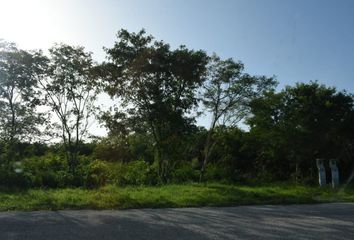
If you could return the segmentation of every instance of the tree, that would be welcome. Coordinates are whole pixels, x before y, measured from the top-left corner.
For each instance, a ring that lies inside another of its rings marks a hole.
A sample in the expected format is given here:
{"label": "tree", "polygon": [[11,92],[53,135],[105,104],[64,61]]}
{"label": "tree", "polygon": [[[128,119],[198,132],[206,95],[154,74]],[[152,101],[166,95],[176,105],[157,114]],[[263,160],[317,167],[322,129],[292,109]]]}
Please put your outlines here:
{"label": "tree", "polygon": [[286,179],[293,175],[297,181],[301,179],[314,179],[316,169],[315,158],[335,158],[339,160],[342,177],[348,177],[350,169],[354,169],[353,160],[353,150],[354,129],[352,123],[354,119],[354,102],[353,95],[344,92],[340,92],[335,89],[321,85],[316,82],[310,82],[309,84],[299,83],[292,87],[287,87],[279,93],[270,93],[262,98],[256,100],[251,104],[252,108],[252,117],[247,121],[251,128],[250,133],[261,142],[257,151],[260,164],[264,165],[265,170],[273,173],[276,178]]}
{"label": "tree", "polygon": [[252,76],[243,72],[244,68],[243,64],[232,59],[222,60],[217,56],[213,54],[208,69],[208,78],[203,87],[203,103],[205,108],[211,115],[211,122],[204,150],[204,159],[201,166],[200,181],[202,181],[213,144],[213,139],[214,130],[217,125],[235,125],[247,115],[249,111],[249,103],[256,98],[260,97],[266,92],[272,89],[276,84],[273,78],[268,78],[264,76]]}
{"label": "tree", "polygon": [[46,78],[41,79],[40,84],[45,93],[45,97],[47,104],[53,111],[57,117],[54,125],[59,131],[59,135],[62,140],[68,163],[70,172],[74,173],[78,161],[79,145],[87,135],[87,132],[90,120],[96,109],[94,104],[97,94],[95,79],[97,79],[96,70],[90,53],[85,52],[83,47],[75,47],[63,44],[59,44],[49,49],[50,55],[50,62],[48,68],[48,74]]}
{"label": "tree", "polygon": [[131,33],[122,29],[118,34],[118,39],[113,48],[106,50],[110,61],[104,64],[106,86],[105,90],[112,96],[120,100],[122,110],[115,109],[114,115],[106,115],[106,123],[109,118],[116,124],[108,124],[111,131],[114,125],[123,125],[125,129],[136,132],[148,132],[154,140],[155,158],[159,167],[159,175],[163,182],[167,180],[168,171],[174,160],[178,158],[178,147],[194,119],[191,112],[198,103],[196,92],[204,80],[208,56],[202,51],[194,51],[182,46],[172,51],[168,44],[161,41],[154,41],[153,36],[146,36],[144,29],[137,33]]}
{"label": "tree", "polygon": [[6,148],[6,157],[8,163],[16,159],[16,149],[17,143],[25,140],[30,141],[37,135],[38,136],[40,132],[38,128],[44,121],[43,115],[37,111],[37,107],[41,104],[40,97],[41,95],[38,88],[38,79],[45,73],[46,59],[41,52],[31,52],[18,49],[15,44],[0,41],[0,127],[0,141],[4,141]]}

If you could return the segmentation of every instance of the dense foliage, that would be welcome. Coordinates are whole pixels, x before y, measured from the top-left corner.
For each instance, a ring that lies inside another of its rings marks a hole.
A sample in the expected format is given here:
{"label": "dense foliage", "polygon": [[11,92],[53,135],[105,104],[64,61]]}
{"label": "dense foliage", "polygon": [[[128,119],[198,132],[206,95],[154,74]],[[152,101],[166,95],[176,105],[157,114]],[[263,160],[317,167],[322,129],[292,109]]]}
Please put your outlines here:
{"label": "dense foliage", "polygon": [[[137,33],[120,30],[113,48],[105,48],[108,60],[100,64],[94,62],[84,48],[60,44],[50,49],[47,57],[41,52],[20,50],[13,44],[0,41],[0,186],[57,188],[72,186],[93,188],[109,184],[124,185],[149,185],[206,181],[242,182],[277,181],[290,181],[315,183],[317,178],[316,158],[337,159],[341,182],[348,182],[354,177],[354,98],[352,94],[322,85],[317,82],[299,83],[277,92],[275,78],[263,76],[253,76],[244,72],[244,65],[231,59],[222,60],[216,55],[209,56],[203,51],[191,50],[184,46],[174,49],[167,43],[155,40],[143,30]],[[107,137],[96,138],[88,134],[89,124],[96,117],[108,131]],[[109,94],[116,104],[108,110],[98,109],[98,94]],[[210,129],[196,125],[196,118],[201,115],[200,109],[208,113],[204,118],[210,117]]]}

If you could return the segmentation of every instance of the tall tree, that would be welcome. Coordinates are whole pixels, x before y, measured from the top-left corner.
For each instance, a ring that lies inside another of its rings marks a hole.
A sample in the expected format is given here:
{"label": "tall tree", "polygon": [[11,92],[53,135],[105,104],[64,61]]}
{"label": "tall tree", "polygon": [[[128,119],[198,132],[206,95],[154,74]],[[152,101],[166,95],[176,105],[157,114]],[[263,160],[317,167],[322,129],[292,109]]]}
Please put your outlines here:
{"label": "tall tree", "polygon": [[40,103],[40,97],[41,95],[37,86],[38,80],[45,73],[46,58],[42,56],[41,52],[31,52],[18,49],[15,44],[0,41],[0,126],[0,140],[4,142],[7,147],[6,154],[7,161],[10,162],[16,158],[16,147],[18,142],[27,140],[30,141],[34,136],[39,134],[38,126],[42,124],[44,120],[43,115],[37,111],[37,107]]}
{"label": "tall tree", "polygon": [[350,173],[350,169],[354,169],[353,161],[354,145],[354,130],[353,126],[354,114],[354,96],[345,92],[340,92],[335,89],[321,85],[316,82],[311,82],[307,84],[300,83],[293,87],[287,87],[279,93],[270,93],[262,98],[256,100],[251,104],[252,108],[252,117],[247,121],[250,125],[251,129],[250,133],[260,141],[257,153],[259,160],[258,162],[263,165],[265,170],[271,172],[279,179],[286,179],[290,176],[294,176],[296,180],[315,178],[316,165],[315,158],[335,158],[339,160],[341,177],[348,177]]}
{"label": "tall tree", "polygon": [[[109,61],[103,65],[106,72],[106,90],[112,97],[116,97],[120,100],[122,111],[116,111],[113,116],[105,115],[106,119],[113,119],[116,125],[123,124],[125,128],[129,127],[133,131],[146,131],[153,137],[156,153],[156,158],[159,168],[159,176],[165,181],[174,158],[178,158],[176,150],[181,139],[194,119],[190,113],[197,104],[196,92],[203,82],[205,77],[206,66],[208,59],[207,55],[202,51],[194,51],[182,46],[172,51],[168,44],[161,41],[155,41],[153,37],[145,34],[144,29],[137,33],[131,33],[126,30],[120,30],[118,34],[118,39],[113,47],[106,50]],[[107,126],[112,130],[113,124]],[[111,124],[112,121],[105,121]]]}
{"label": "tall tree", "polygon": [[77,165],[79,150],[79,145],[87,134],[90,120],[96,109],[94,104],[97,94],[95,79],[96,81],[95,67],[90,53],[85,52],[84,47],[75,47],[63,44],[59,44],[49,49],[50,57],[50,61],[46,78],[41,79],[40,84],[46,95],[45,97],[48,106],[52,109],[56,116],[54,127],[55,125],[59,131],[59,135],[62,140],[70,171],[74,172]]}
{"label": "tall tree", "polygon": [[275,79],[262,76],[252,76],[243,72],[244,68],[243,64],[232,59],[222,60],[214,54],[211,59],[208,69],[208,78],[203,87],[203,103],[205,108],[211,115],[211,122],[204,150],[204,159],[201,166],[200,181],[202,181],[213,144],[213,136],[215,127],[220,124],[223,125],[235,125],[247,115],[249,111],[249,103],[256,98],[260,97],[266,92],[273,88],[276,84]]}

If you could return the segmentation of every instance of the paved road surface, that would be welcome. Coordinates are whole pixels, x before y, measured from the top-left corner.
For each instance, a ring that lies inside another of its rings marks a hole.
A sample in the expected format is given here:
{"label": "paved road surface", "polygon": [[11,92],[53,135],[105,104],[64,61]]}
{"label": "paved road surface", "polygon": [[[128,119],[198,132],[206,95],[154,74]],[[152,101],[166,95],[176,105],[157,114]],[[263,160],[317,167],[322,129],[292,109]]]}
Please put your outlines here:
{"label": "paved road surface", "polygon": [[102,211],[85,210],[79,211],[64,211],[14,212],[0,212],[0,240],[15,239],[54,240],[89,239],[107,240],[116,239],[123,240],[130,239],[134,240],[143,239],[163,240],[174,239],[191,239],[195,240],[216,239],[329,239],[354,239],[354,203],[338,203],[334,204],[306,205],[274,206],[249,206],[222,208],[196,208],[174,209],[142,209],[138,210]]}

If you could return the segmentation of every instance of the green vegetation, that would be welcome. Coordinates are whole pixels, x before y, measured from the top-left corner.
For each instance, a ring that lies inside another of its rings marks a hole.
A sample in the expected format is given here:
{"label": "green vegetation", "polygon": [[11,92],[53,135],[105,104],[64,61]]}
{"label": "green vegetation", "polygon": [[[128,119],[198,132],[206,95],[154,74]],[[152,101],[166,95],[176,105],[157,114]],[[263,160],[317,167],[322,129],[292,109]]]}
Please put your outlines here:
{"label": "green vegetation", "polygon": [[2,191],[0,194],[0,210],[45,210],[72,209],[111,209],[144,208],[183,207],[220,206],[233,206],[249,204],[282,204],[305,203],[318,203],[340,201],[354,201],[354,189],[334,191],[328,188],[324,189],[294,185],[281,184],[264,186],[248,186],[211,183],[212,184],[195,184],[152,186],[119,187],[112,185],[108,185],[98,189],[91,190],[79,188],[70,189],[66,188],[62,189],[36,189],[16,191]]}
{"label": "green vegetation", "polygon": [[[252,204],[263,203],[295,203],[331,201],[353,201],[352,190],[341,192],[302,186],[315,186],[318,180],[316,158],[337,160],[341,183],[348,185],[354,178],[354,95],[314,82],[296,84],[277,91],[274,77],[248,74],[241,62],[231,59],[222,59],[215,54],[209,56],[204,50],[193,50],[183,46],[174,49],[166,42],[157,40],[143,30],[137,33],[120,30],[113,46],[105,48],[106,62],[96,63],[84,48],[60,44],[50,48],[47,55],[40,51],[26,51],[17,48],[15,44],[0,41],[0,186],[4,189],[21,189],[17,192],[1,193],[1,209],[119,208],[138,207],[171,207]],[[103,137],[89,135],[90,124],[96,120],[107,129],[107,135]],[[196,125],[197,117],[201,115],[201,110],[208,113],[204,118],[209,118],[210,129]],[[107,109],[97,100],[101,94],[109,95],[114,105]],[[250,184],[270,184],[275,182],[290,183],[258,187],[246,187]],[[331,174],[328,170],[327,177],[329,182]],[[209,184],[214,182],[220,182],[228,184]]]}

